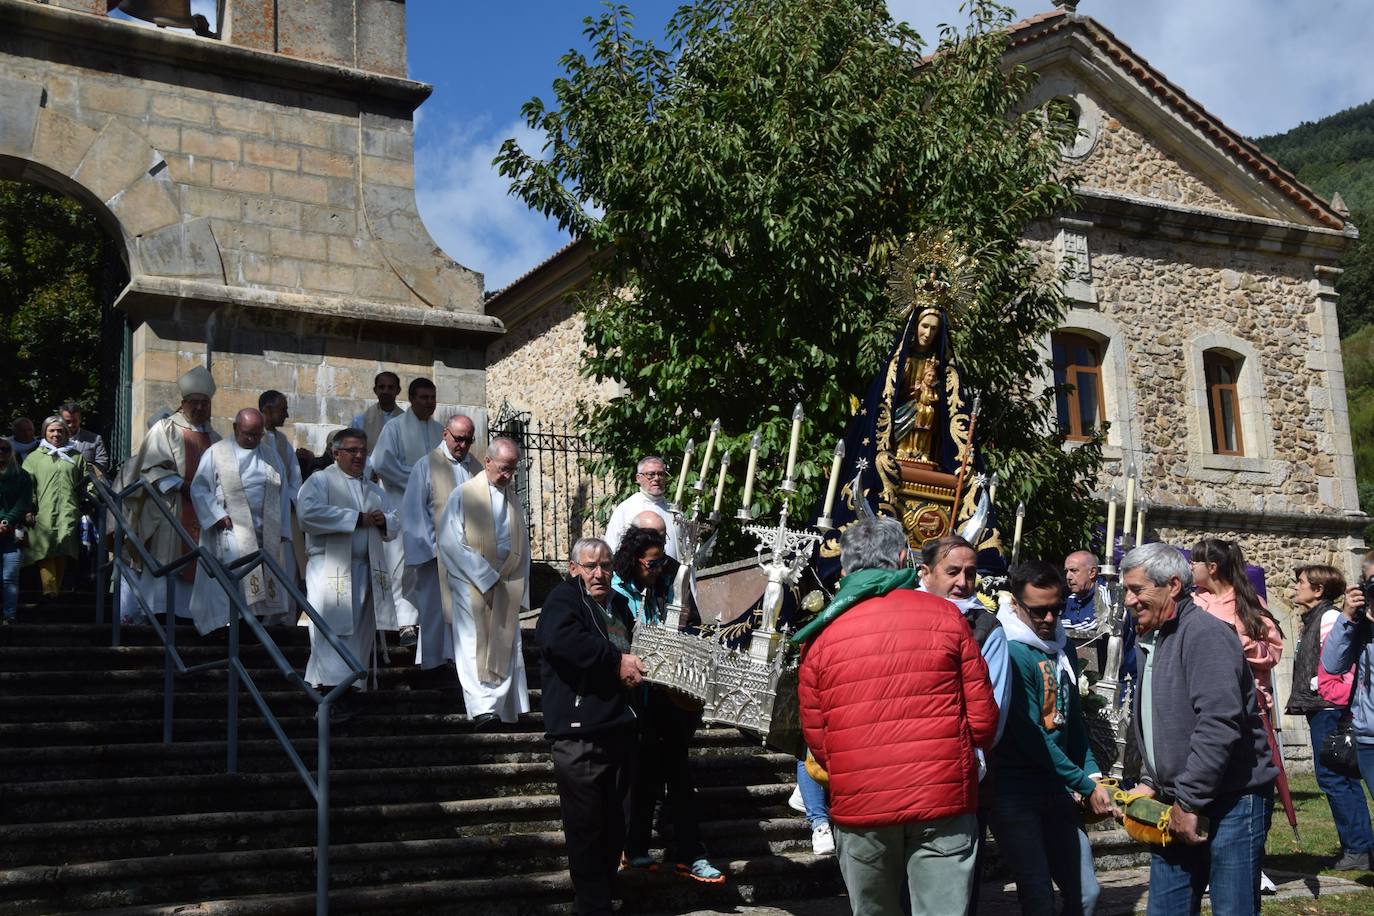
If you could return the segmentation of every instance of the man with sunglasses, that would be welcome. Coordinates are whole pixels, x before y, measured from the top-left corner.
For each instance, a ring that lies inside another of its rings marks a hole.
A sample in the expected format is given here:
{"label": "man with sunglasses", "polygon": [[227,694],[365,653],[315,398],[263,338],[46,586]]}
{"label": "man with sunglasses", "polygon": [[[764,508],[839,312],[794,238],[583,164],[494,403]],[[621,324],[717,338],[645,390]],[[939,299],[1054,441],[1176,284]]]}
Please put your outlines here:
{"label": "man with sunglasses", "polygon": [[[1092,852],[1074,796],[1080,796],[1091,813],[1104,818],[1114,811],[1112,799],[1096,779],[1101,775],[1090,749],[1077,686],[1077,675],[1061,622],[1065,610],[1066,584],[1059,570],[1044,561],[1029,561],[1010,571],[1010,602],[1004,601],[998,617],[1008,641],[1012,688],[1004,734],[992,753],[999,782],[989,806],[989,820],[1002,858],[1015,881],[1022,914],[1051,916],[1055,913],[1092,916],[1100,889],[1094,874]],[[1053,888],[1057,885],[1064,902],[1062,910],[1056,910]]]}
{"label": "man with sunglasses", "polygon": [[665,551],[669,557],[678,561],[682,559],[678,544],[676,527],[673,523],[666,496],[667,472],[664,460],[657,455],[644,456],[637,464],[635,480],[640,489],[623,501],[615,508],[607,524],[605,539],[613,552],[617,550],[626,530],[634,525],[636,517],[648,510],[661,517],[664,522],[666,541]]}
{"label": "man with sunglasses", "polygon": [[475,425],[469,417],[456,413],[445,425],[440,444],[412,467],[400,509],[405,566],[403,589],[407,598],[419,611],[419,633],[416,661],[422,672],[433,671],[445,681],[441,686],[453,686],[452,675],[440,670],[455,661],[452,629],[453,607],[447,579],[448,571],[440,566],[436,526],[450,495],[455,489],[482,472],[482,465],[470,452],[475,436]]}

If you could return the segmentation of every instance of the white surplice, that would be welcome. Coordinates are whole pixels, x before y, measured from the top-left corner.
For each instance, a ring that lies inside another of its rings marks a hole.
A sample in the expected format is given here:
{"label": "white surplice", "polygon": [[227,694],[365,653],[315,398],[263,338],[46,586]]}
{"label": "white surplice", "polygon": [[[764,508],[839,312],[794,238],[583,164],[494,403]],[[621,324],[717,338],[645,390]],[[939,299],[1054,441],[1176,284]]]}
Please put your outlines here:
{"label": "white surplice", "polygon": [[[400,509],[402,542],[406,563],[403,584],[407,599],[418,609],[420,630],[415,662],[423,669],[432,669],[454,660],[453,631],[444,615],[439,576],[438,551],[434,522],[431,459],[427,456],[413,465]],[[440,455],[445,466],[452,472],[454,488],[461,486],[482,468],[469,452],[462,463],[455,461],[446,444],[442,443],[431,453]]]}
{"label": "white surplice", "polygon": [[656,499],[640,491],[623,500],[614,510],[608,522],[604,538],[610,547],[613,554],[617,550],[626,530],[632,526],[635,518],[644,511],[652,511],[663,518],[667,529],[665,549],[666,554],[676,560],[681,560],[676,526],[669,511],[666,498],[660,497]]}
{"label": "white surplice", "polygon": [[[296,584],[301,584],[301,567],[304,562],[304,538],[300,528],[296,505],[302,481],[299,461],[284,432],[269,430],[264,435],[262,447],[276,458],[283,472],[283,494],[288,502],[289,512],[283,514],[282,531],[282,547],[280,561],[286,575]],[[288,594],[283,594],[283,621],[287,623],[296,622],[299,610],[294,599]],[[297,535],[300,535],[300,555],[296,549]]]}
{"label": "white surplice", "polygon": [[[370,468],[379,478],[391,509],[399,512],[412,468],[442,441],[442,426],[431,418],[421,422],[408,408],[402,416],[385,424],[369,459]],[[405,553],[400,540],[387,543],[386,549],[392,572],[393,593],[398,627],[419,625],[419,610],[404,593]]]}
{"label": "white surplice", "polygon": [[[242,448],[234,440],[225,440],[212,446],[204,455],[191,482],[189,495],[201,526],[201,544],[211,550],[226,567],[236,559],[261,547],[264,524],[264,501],[269,490],[275,490],[280,508],[278,519],[288,519],[290,503],[282,483],[284,475],[275,455],[263,445],[251,450]],[[195,580],[190,602],[191,614],[200,633],[204,634],[228,624],[229,601],[223,587],[203,572]],[[250,511],[254,536],[252,548],[245,551],[237,530],[216,528],[219,521],[230,516],[230,500],[244,498]],[[216,451],[227,449],[237,465],[241,487],[239,494],[229,494],[216,466]],[[261,617],[279,617],[283,611],[282,594],[278,587],[277,600],[251,605],[251,609]]]}
{"label": "white surplice", "polygon": [[[440,520],[438,538],[440,557],[448,575],[453,607],[453,638],[455,661],[468,715],[472,717],[485,713],[495,713],[505,722],[515,722],[519,714],[530,710],[520,631],[516,628],[507,676],[497,683],[483,682],[478,675],[475,619],[468,585],[485,594],[500,580],[500,572],[467,542],[461,489],[455,489],[450,496]],[[505,492],[488,484],[495,535],[498,562],[510,554],[511,536],[507,519],[507,505]],[[529,609],[529,558],[527,553],[524,566],[525,588],[520,607]]]}
{"label": "white surplice", "polygon": [[[397,514],[385,506],[385,498],[380,488],[365,479],[348,477],[334,464],[310,476],[300,488],[297,503],[300,521],[305,532],[308,557],[306,575],[308,600],[362,665],[369,666],[377,629],[389,623],[394,628],[394,612],[390,621],[378,619],[373,583],[380,575],[389,587],[385,558],[380,544],[395,538],[398,527]],[[310,623],[311,652],[305,678],[312,685],[335,685],[347,678],[350,668]],[[380,508],[386,515],[386,528],[377,541],[370,537],[370,529],[357,527],[360,512]],[[346,570],[331,570],[330,551],[332,538],[348,538],[352,558]],[[341,500],[335,496],[340,492],[347,495]]]}

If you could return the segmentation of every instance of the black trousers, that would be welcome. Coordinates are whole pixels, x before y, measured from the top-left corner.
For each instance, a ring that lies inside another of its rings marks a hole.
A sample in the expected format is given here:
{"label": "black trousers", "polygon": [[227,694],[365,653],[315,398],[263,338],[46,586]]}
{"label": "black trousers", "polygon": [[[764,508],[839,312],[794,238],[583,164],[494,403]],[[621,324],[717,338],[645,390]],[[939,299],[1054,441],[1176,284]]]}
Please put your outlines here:
{"label": "black trousers", "polygon": [[552,741],[552,756],[566,841],[570,873],[574,890],[574,913],[578,916],[604,916],[611,913],[612,886],[624,845],[630,789],[632,784],[635,755],[635,728],[628,726],[614,731],[581,739],[561,738]]}
{"label": "black trousers", "polygon": [[639,716],[638,762],[631,797],[629,824],[625,847],[626,854],[631,857],[647,855],[650,845],[655,806],[659,798],[664,799],[663,820],[671,825],[672,837],[665,852],[665,862],[690,864],[705,855],[695,801],[695,791],[689,770],[689,750],[692,739],[701,722],[701,710],[687,710],[674,703],[665,690],[650,685]]}

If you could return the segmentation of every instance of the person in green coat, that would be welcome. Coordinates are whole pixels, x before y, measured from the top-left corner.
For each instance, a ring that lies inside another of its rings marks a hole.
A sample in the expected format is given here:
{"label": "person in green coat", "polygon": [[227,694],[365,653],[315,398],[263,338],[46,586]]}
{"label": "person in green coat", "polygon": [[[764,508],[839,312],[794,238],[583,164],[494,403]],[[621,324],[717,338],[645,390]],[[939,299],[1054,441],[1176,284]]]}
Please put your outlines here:
{"label": "person in green coat", "polygon": [[34,521],[33,489],[32,480],[16,460],[14,448],[8,438],[0,438],[0,563],[3,569],[3,589],[0,593],[0,626],[12,624],[17,614],[19,573],[22,555],[21,532]]}
{"label": "person in green coat", "polygon": [[44,421],[40,445],[25,460],[23,470],[32,478],[36,508],[34,524],[29,531],[24,550],[23,565],[37,564],[43,596],[48,599],[59,594],[68,561],[79,556],[80,505],[87,490],[87,462],[70,444],[67,426],[60,416],[51,416]]}

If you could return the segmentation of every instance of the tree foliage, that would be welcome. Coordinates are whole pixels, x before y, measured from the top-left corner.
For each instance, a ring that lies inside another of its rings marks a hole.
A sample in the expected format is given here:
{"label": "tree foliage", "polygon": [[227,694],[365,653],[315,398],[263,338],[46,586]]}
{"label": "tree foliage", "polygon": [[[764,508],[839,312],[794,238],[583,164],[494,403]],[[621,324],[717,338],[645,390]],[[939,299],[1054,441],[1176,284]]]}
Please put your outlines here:
{"label": "tree foliage", "polygon": [[586,23],[590,51],[565,54],[551,107],[536,97],[523,107],[525,118],[547,138],[543,151],[527,151],[507,140],[496,161],[516,196],[606,253],[584,293],[586,375],[622,382],[624,394],[608,403],[584,404],[579,420],[606,457],[600,470],[621,473],[645,452],[679,455],[689,435],[701,442],[712,418],[720,416],[733,457],[730,493],[738,493],[749,435],[762,434],[759,503],[775,512],[793,402],[806,406],[801,491],[793,514],[805,514],[824,483],[830,448],[847,423],[852,396],[861,393],[891,346],[904,304],[888,299],[890,262],[913,234],[948,230],[978,261],[975,289],[953,333],[964,380],[984,397],[980,425],[988,466],[1005,472],[1003,518],[1021,497],[1033,506],[1027,552],[1053,554],[1083,543],[1092,516],[1087,489],[1101,459],[1096,443],[1069,453],[1053,428],[1053,394],[1039,383],[1044,367],[1034,345],[1064,314],[1057,286],[1020,241],[1029,223],[1072,206],[1071,186],[1061,177],[1060,148],[1074,130],[1063,111],[1025,108],[1033,74],[1003,67],[1008,10],[975,0],[962,27],[943,29],[936,53],[925,58],[919,35],[890,17],[882,0],[697,0],[670,19],[664,48],[635,36],[629,8],[615,5]]}
{"label": "tree foliage", "polygon": [[90,414],[98,400],[101,310],[97,300],[104,234],[92,216],[71,198],[24,183],[0,182],[0,322],[4,322],[0,350],[7,382],[0,391],[0,423],[7,434],[11,417],[26,416],[38,423],[65,400],[77,401]]}

